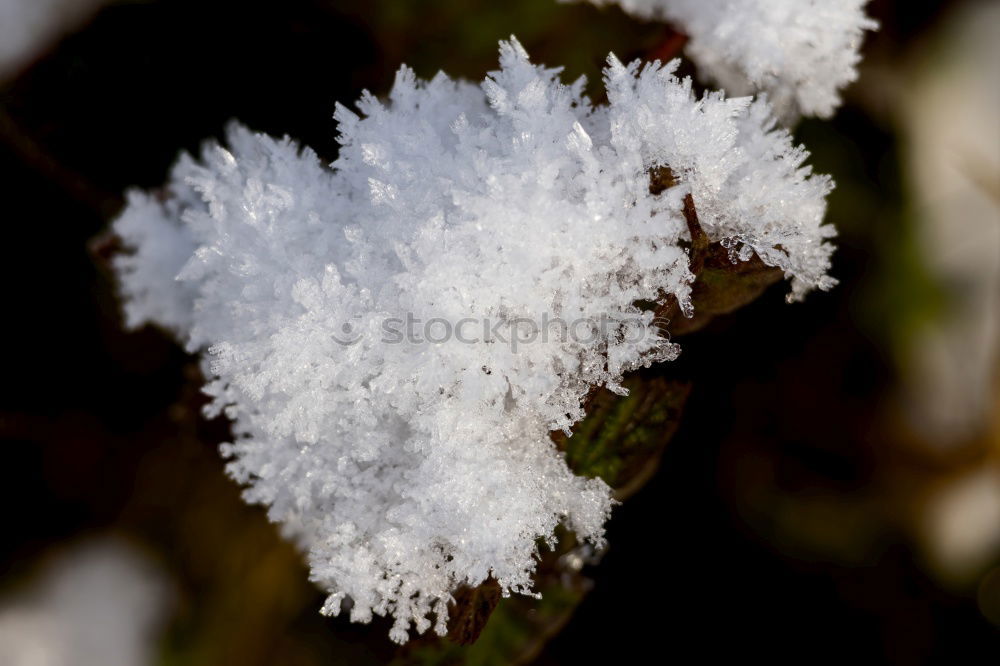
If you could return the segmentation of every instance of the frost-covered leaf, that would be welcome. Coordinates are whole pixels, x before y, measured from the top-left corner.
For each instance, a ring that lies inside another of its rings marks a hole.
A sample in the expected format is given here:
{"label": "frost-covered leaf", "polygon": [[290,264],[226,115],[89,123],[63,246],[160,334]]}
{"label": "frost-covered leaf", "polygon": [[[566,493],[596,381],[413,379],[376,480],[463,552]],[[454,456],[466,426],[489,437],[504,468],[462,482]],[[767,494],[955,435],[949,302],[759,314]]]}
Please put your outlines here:
{"label": "frost-covered leaf", "polygon": [[[477,86],[440,75],[424,82],[402,67],[386,103],[365,93],[356,113],[338,106],[341,150],[331,169],[294,143],[230,127],[227,147],[206,145],[199,160],[183,157],[171,176],[167,202],[136,193],[114,228],[131,252],[116,259],[129,325],[156,322],[177,333],[189,350],[203,353],[212,412],[233,418],[234,442],[223,446],[230,472],[308,554],[313,579],[330,593],[324,612],[337,614],[348,597],[353,621],[391,614],[394,640],[406,641],[409,629],[446,631],[453,592],[494,579],[503,594],[531,591],[538,541],[552,540],[560,523],[598,545],[613,501],[606,481],[574,474],[549,433],[568,430],[584,416],[583,401],[598,386],[623,394],[623,373],[677,355],[646,303],[676,302],[691,313],[691,234],[684,215],[685,200],[695,202],[706,239],[731,246],[735,262],[755,256],[790,277],[793,297],[833,284],[828,275],[831,229],[821,224],[830,180],[810,174],[787,132],[774,128],[765,102],[693,94],[690,81],[675,77],[676,64],[624,65],[612,56],[605,74],[609,105],[591,106],[581,80],[564,86],[555,70],[533,65],[517,41],[501,43],[500,68]],[[675,174],[671,186],[650,191],[650,172],[665,167]]]}

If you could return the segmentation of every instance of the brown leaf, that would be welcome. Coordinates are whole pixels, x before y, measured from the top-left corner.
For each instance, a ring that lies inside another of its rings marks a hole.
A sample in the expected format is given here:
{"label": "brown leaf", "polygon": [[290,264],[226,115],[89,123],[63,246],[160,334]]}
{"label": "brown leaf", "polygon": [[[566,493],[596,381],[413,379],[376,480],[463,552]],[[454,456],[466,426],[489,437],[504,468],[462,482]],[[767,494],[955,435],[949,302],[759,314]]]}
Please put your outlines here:
{"label": "brown leaf", "polygon": [[450,606],[447,638],[460,645],[470,645],[476,641],[500,600],[501,596],[501,589],[499,583],[491,577],[476,587],[463,586],[454,593],[454,601]]}

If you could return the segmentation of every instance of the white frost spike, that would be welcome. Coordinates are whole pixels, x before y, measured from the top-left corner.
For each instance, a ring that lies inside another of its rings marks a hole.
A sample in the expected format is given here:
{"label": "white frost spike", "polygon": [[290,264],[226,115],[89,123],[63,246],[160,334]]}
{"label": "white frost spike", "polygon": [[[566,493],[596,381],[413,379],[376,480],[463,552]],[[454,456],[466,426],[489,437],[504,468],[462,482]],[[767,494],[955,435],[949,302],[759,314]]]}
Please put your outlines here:
{"label": "white frost spike", "polygon": [[619,4],[624,11],[639,17],[663,20],[673,24],[691,38],[686,51],[704,75],[733,94],[741,95],[759,91],[767,92],[777,113],[786,120],[801,114],[828,118],[840,104],[840,90],[857,78],[856,66],[860,60],[859,50],[866,30],[875,30],[878,24],[865,15],[864,7],[869,0],[588,0],[595,5]]}
{"label": "white frost spike", "polygon": [[[688,304],[691,280],[681,199],[692,192],[712,240],[738,239],[792,277],[794,296],[828,284],[829,228],[820,226],[828,180],[809,176],[786,131],[772,129],[765,103],[713,95],[699,99],[673,73],[676,65],[625,66],[613,58],[606,72],[610,105],[593,107],[582,94],[584,82],[562,85],[555,70],[532,65],[516,40],[501,44],[501,67],[477,87],[440,74],[426,83],[402,67],[387,103],[363,94],[359,116],[338,105],[341,151],[331,170],[305,148],[231,127],[228,151],[207,147],[200,163],[184,157],[174,169],[165,205],[136,194],[114,228],[134,253],[117,260],[129,325],[155,321],[178,333],[190,349],[203,351],[212,411],[233,418],[235,441],[223,447],[231,473],[307,551],[313,579],[331,593],[323,611],[336,614],[350,596],[352,620],[367,621],[375,614],[394,616],[393,639],[405,641],[410,627],[445,629],[447,601],[456,587],[494,577],[506,592],[531,592],[537,542],[564,521],[584,539],[599,544],[612,501],[603,481],[574,477],[548,436],[582,419],[582,399],[596,385],[619,390],[623,372],[678,353],[635,303],[674,297]],[[411,343],[400,333],[407,316],[418,321],[475,322],[441,342]],[[600,324],[590,336],[549,335],[513,345],[524,323],[546,320]],[[657,195],[649,193],[650,168],[670,165],[681,184]]]}

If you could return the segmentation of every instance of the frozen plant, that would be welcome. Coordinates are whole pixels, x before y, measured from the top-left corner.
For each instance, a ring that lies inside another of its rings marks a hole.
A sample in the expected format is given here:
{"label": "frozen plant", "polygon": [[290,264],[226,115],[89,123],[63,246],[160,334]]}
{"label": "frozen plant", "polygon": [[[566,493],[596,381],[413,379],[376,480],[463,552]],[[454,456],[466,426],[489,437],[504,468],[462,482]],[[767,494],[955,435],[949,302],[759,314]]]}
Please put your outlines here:
{"label": "frozen plant", "polygon": [[[199,160],[183,156],[172,172],[167,199],[134,192],[114,228],[131,252],[116,259],[129,326],[160,323],[203,356],[211,414],[223,412],[233,420],[234,442],[222,446],[229,471],[307,553],[313,579],[330,593],[324,611],[336,615],[347,597],[356,622],[387,614],[396,619],[390,637],[403,643],[411,626],[445,632],[452,591],[493,577],[505,592],[530,593],[539,540],[551,540],[560,521],[590,543],[600,543],[612,501],[604,481],[574,476],[549,436],[583,418],[582,399],[596,386],[621,390],[622,373],[678,354],[640,303],[675,298],[690,312],[689,231],[681,208],[691,193],[707,236],[733,248],[735,261],[756,254],[790,278],[792,298],[829,285],[830,228],[821,224],[830,181],[803,166],[806,153],[772,123],[766,102],[693,94],[690,81],[673,75],[678,63],[624,66],[612,55],[604,74],[610,103],[594,107],[583,94],[585,81],[561,84],[558,70],[534,65],[514,39],[500,46],[500,68],[478,86],[439,75],[424,82],[403,66],[386,103],[365,92],[356,114],[338,105],[341,152],[329,169],[308,149],[231,126],[226,148],[207,144]],[[407,318],[455,326],[454,333],[419,342],[385,335]],[[584,325],[587,334],[535,336],[517,345],[523,334],[548,318]],[[670,168],[678,184],[654,195],[649,172],[660,166]],[[468,321],[489,323],[486,330],[458,327]]]}
{"label": "frozen plant", "polygon": [[687,52],[702,74],[733,94],[748,94],[758,90],[767,92],[777,113],[786,119],[800,114],[829,117],[840,104],[840,90],[857,78],[856,66],[860,60],[859,50],[865,30],[874,30],[878,24],[865,15],[864,7],[869,0],[588,0],[596,5],[618,4],[625,11],[638,17],[668,21],[690,37]]}

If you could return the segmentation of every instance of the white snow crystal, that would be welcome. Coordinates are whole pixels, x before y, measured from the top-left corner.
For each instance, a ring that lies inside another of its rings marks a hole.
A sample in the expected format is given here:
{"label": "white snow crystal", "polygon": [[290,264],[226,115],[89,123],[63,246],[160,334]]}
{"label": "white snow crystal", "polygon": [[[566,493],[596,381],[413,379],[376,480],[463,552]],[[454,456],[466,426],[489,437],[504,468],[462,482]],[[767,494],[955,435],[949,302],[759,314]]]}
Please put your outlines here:
{"label": "white snow crystal", "polygon": [[[583,418],[582,400],[593,386],[619,387],[624,371],[677,355],[639,302],[675,297],[688,306],[691,280],[682,199],[693,194],[705,232],[786,271],[796,298],[813,287],[829,288],[829,228],[821,225],[829,179],[810,175],[786,131],[773,128],[765,101],[693,95],[690,83],[673,75],[677,63],[625,66],[612,56],[605,74],[610,104],[593,107],[583,94],[584,80],[563,86],[556,70],[533,65],[515,39],[501,44],[500,68],[477,86],[440,75],[422,82],[403,66],[385,104],[365,92],[358,115],[338,105],[341,153],[329,169],[309,150],[232,126],[227,148],[207,145],[199,162],[184,157],[173,170],[167,202],[136,194],[114,228],[134,254],[117,259],[129,325],[157,322],[176,332],[192,351],[204,351],[213,411],[234,419],[234,442],[223,446],[231,474],[307,552],[313,579],[331,593],[324,610],[335,615],[349,597],[351,619],[367,622],[374,614],[394,616],[393,639],[405,642],[410,626],[444,632],[451,591],[493,576],[506,592],[530,592],[538,539],[549,539],[562,520],[583,538],[599,544],[612,501],[602,480],[574,477],[548,435]],[[668,165],[681,183],[659,194],[650,194],[650,168]],[[406,319],[425,324],[420,338],[401,334]],[[555,319],[573,325],[570,335],[543,327]]]}
{"label": "white snow crystal", "polygon": [[704,75],[733,94],[748,94],[758,90],[767,92],[776,111],[785,118],[800,114],[829,117],[840,104],[839,91],[857,78],[856,66],[860,60],[859,50],[865,30],[874,30],[878,24],[865,15],[864,7],[869,0],[588,0],[596,5],[619,4],[624,11],[642,18],[663,20],[674,24],[690,37],[686,51]]}

